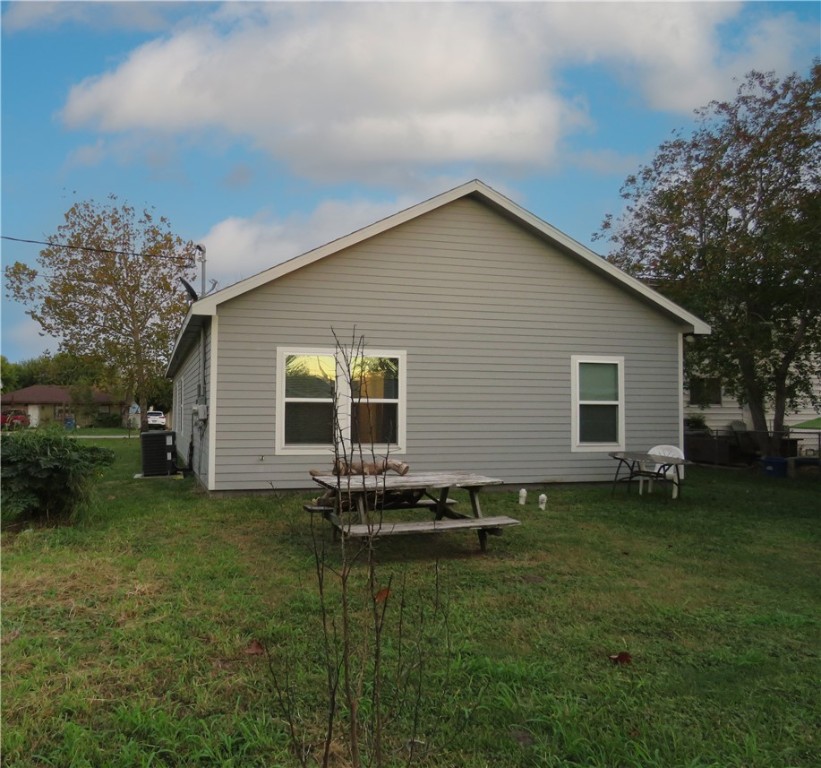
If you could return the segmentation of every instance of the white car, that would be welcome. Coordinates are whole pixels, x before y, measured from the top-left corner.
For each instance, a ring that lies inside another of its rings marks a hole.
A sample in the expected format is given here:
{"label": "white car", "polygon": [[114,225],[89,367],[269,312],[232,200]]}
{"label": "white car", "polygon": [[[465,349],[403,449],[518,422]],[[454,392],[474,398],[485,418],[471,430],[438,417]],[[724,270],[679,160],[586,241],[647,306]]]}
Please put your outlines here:
{"label": "white car", "polygon": [[160,428],[164,429],[166,425],[166,418],[164,413],[160,411],[147,411],[147,424],[148,428]]}

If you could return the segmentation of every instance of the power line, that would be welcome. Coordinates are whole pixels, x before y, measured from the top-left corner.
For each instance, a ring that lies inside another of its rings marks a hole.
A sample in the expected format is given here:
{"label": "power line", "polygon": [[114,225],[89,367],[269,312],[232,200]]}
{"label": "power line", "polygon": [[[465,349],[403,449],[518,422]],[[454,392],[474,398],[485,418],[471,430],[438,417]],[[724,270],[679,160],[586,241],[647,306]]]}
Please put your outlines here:
{"label": "power line", "polygon": [[162,258],[184,262],[189,261],[193,261],[194,257],[176,256],[162,254],[140,253],[129,251],[125,251],[110,249],[104,249],[87,246],[73,245],[12,237],[10,236],[0,236],[0,239],[23,243],[42,245],[50,247],[69,249],[97,253],[140,257],[147,258]]}

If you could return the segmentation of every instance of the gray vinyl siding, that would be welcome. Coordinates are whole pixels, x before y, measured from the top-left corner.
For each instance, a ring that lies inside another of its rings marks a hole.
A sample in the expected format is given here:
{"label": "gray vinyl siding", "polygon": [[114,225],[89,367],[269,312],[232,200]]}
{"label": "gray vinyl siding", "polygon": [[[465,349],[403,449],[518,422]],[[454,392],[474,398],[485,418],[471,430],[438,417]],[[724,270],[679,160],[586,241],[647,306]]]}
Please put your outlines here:
{"label": "gray vinyl siding", "polygon": [[333,347],[332,328],[344,341],[362,334],[368,347],[407,351],[407,449],[402,457],[415,470],[469,470],[499,477],[509,483],[606,480],[612,476],[615,464],[605,453],[571,453],[571,355],[625,356],[626,449],[638,450],[659,443],[679,443],[680,426],[679,326],[641,301],[481,203],[465,197],[218,306],[218,418],[216,426],[216,490],[309,488],[308,468],[330,466],[328,456],[276,456],[276,349],[285,346]]}
{"label": "gray vinyl siding", "polygon": [[203,368],[201,360],[201,343],[195,343],[174,378],[174,413],[177,414],[177,382],[181,380],[183,387],[183,398],[180,423],[175,424],[177,451],[180,465],[188,466],[190,445],[193,439],[193,455],[190,467],[203,485],[208,488],[208,465],[209,433],[206,425],[198,422],[194,415],[194,406],[199,402],[206,402],[208,387],[211,341],[210,327],[205,331],[205,380],[203,380]]}

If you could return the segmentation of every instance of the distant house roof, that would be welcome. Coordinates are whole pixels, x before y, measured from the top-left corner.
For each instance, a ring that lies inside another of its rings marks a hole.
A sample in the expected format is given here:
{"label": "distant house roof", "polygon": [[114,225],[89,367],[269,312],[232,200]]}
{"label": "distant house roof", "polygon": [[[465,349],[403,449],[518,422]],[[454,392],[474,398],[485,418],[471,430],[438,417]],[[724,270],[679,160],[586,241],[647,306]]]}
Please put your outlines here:
{"label": "distant house roof", "polygon": [[[33,385],[22,389],[2,394],[2,406],[19,405],[37,405],[64,404],[71,403],[73,399],[69,388],[55,385]],[[92,398],[94,403],[100,405],[109,405],[115,402],[109,394],[96,390],[92,390]]]}
{"label": "distant house roof", "polygon": [[483,203],[565,253],[604,278],[612,282],[698,334],[710,334],[710,327],[705,322],[630,275],[610,263],[600,256],[482,182],[475,179],[324,245],[261,272],[202,298],[192,303],[179,334],[166,372],[166,376],[173,376],[187,352],[195,342],[208,317],[216,315],[219,305],[297,270],[333,255],[347,248],[461,198],[470,198]]}

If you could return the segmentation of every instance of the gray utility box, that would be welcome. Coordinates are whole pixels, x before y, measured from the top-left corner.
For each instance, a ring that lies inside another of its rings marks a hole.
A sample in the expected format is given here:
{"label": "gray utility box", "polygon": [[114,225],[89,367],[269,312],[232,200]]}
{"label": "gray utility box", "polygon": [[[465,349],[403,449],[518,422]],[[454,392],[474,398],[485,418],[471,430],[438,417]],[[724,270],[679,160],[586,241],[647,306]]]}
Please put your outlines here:
{"label": "gray utility box", "polygon": [[142,476],[159,476],[176,474],[176,448],[175,441],[176,433],[172,431],[150,431],[141,433]]}

